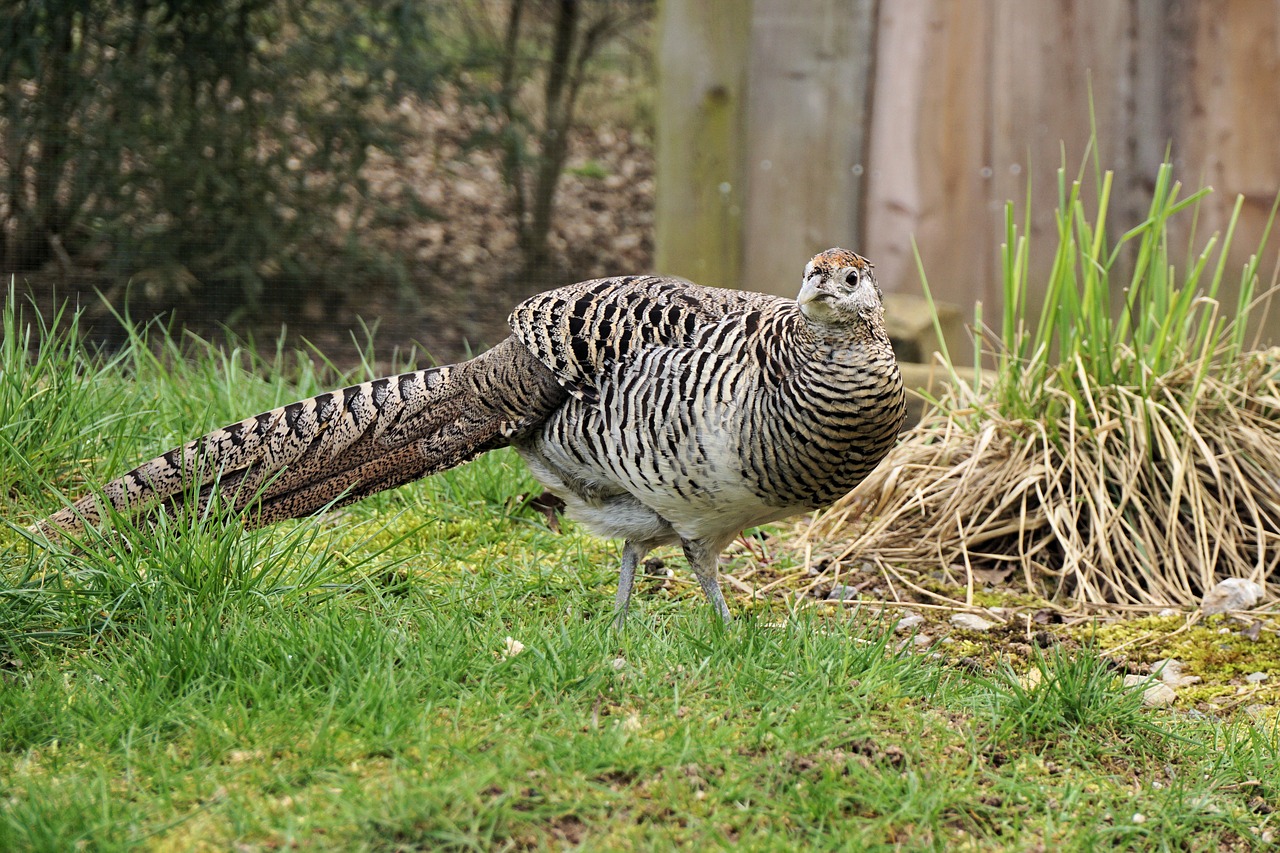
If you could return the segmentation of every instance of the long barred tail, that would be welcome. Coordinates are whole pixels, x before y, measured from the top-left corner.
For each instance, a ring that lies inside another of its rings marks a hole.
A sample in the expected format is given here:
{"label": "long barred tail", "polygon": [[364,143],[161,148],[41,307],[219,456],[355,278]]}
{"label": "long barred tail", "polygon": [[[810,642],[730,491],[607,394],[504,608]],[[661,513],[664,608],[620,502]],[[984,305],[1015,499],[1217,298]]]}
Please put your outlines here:
{"label": "long barred tail", "polygon": [[[218,493],[237,510],[249,510],[245,522],[253,527],[312,514],[334,501],[345,504],[455,466],[508,443],[512,437],[540,423],[566,396],[550,372],[514,339],[510,339],[469,362],[370,381],[294,403],[224,427],[156,457],[104,486],[100,495],[119,513],[135,517],[159,507],[173,510],[195,500],[201,510]],[[76,535],[102,522],[106,514],[97,494],[84,497],[33,526],[50,535],[61,531]]]}

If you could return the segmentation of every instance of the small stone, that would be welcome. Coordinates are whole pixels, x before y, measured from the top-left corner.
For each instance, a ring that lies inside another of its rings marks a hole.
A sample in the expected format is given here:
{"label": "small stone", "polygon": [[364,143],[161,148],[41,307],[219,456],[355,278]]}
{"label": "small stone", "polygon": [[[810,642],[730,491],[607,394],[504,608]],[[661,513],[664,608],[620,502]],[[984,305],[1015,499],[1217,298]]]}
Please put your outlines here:
{"label": "small stone", "polygon": [[1158,612],[1157,616],[1163,618],[1174,617],[1182,615],[1182,611],[1174,608],[1164,608]]}
{"label": "small stone", "polygon": [[616,671],[621,671],[626,668],[627,662],[625,658],[621,657],[617,657],[611,662],[612,668]]}
{"label": "small stone", "polygon": [[1183,675],[1184,663],[1176,659],[1164,659],[1151,664],[1151,672],[1156,675],[1167,685],[1172,688],[1177,688],[1201,682],[1200,676]]}
{"label": "small stone", "polygon": [[897,621],[894,630],[897,632],[909,632],[924,624],[926,620],[920,614],[909,612]]}
{"label": "small stone", "polygon": [[1264,723],[1268,722],[1272,708],[1266,704],[1254,703],[1255,704],[1246,705],[1243,709],[1248,716],[1256,723]]}
{"label": "small stone", "polygon": [[1204,596],[1201,605],[1202,612],[1206,615],[1221,614],[1229,611],[1246,610],[1256,605],[1262,598],[1264,590],[1260,584],[1244,578],[1227,578],[1219,583]]}
{"label": "small stone", "polygon": [[503,657],[510,658],[521,653],[525,650],[524,644],[508,635],[504,642]]}
{"label": "small stone", "polygon": [[994,627],[993,623],[975,614],[967,613],[955,613],[950,618],[951,624],[960,629],[975,631],[988,631]]}
{"label": "small stone", "polygon": [[930,646],[933,644],[933,640],[928,634],[916,634],[913,639],[913,643],[918,647],[922,648]]}
{"label": "small stone", "polygon": [[856,600],[859,596],[859,591],[854,587],[842,584],[838,584],[826,595],[826,600],[833,601]]}
{"label": "small stone", "polygon": [[1145,815],[1141,813],[1135,813],[1131,819],[1132,823],[1137,824],[1141,824],[1145,823],[1147,819]]}
{"label": "small stone", "polygon": [[1124,682],[1125,687],[1144,687],[1142,699],[1144,705],[1155,707],[1171,705],[1176,700],[1176,692],[1166,684],[1158,681],[1152,682],[1147,677],[1139,675],[1125,675]]}
{"label": "small stone", "polygon": [[1253,683],[1259,683],[1267,681],[1269,677],[1268,673],[1259,671],[1248,674],[1245,677],[1245,681]]}

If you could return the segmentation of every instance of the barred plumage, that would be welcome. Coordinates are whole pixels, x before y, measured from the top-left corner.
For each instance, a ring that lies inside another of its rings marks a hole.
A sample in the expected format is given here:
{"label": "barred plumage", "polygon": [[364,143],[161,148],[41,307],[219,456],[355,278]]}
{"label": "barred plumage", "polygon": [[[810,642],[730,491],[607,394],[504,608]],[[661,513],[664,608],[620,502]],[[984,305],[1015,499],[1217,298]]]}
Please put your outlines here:
{"label": "barred plumage", "polygon": [[[902,382],[883,323],[883,308],[870,263],[851,252],[832,248],[808,263],[798,300],[703,287],[675,278],[636,276],[586,281],[535,296],[518,305],[510,317],[512,336],[472,361],[380,379],[301,401],[223,428],[151,460],[104,487],[102,494],[119,513],[138,514],[223,494],[254,526],[312,513],[332,503],[346,503],[457,465],[497,447],[513,445],[545,487],[565,500],[567,511],[595,532],[625,540],[616,608],[620,621],[626,613],[638,561],[654,546],[680,543],[709,600],[724,619],[729,614],[717,581],[717,555],[743,529],[828,504],[856,485],[889,451],[905,416]],[[77,533],[104,520],[98,497],[91,495],[35,525],[46,533]]]}

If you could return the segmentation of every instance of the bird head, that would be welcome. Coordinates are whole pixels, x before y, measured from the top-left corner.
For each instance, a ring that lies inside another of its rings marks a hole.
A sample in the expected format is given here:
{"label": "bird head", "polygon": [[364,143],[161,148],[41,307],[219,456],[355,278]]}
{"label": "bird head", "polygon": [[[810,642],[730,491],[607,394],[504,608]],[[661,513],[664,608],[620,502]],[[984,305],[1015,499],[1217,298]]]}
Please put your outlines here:
{"label": "bird head", "polygon": [[797,297],[800,309],[809,320],[828,325],[847,325],[879,319],[883,314],[882,293],[876,282],[872,263],[860,256],[844,249],[834,248],[819,253],[806,265],[802,287]]}

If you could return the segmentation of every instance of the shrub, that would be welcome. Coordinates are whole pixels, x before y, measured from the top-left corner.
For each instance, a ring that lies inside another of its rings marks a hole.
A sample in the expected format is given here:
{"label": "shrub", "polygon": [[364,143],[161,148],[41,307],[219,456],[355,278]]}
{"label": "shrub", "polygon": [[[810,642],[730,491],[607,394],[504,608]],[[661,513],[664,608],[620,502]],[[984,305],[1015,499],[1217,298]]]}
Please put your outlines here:
{"label": "shrub", "polygon": [[9,272],[34,270],[50,259],[89,260],[115,277],[134,277],[154,297],[189,300],[227,290],[252,303],[268,282],[310,283],[322,274],[324,246],[343,245],[334,208],[360,190],[359,171],[370,147],[393,147],[400,129],[393,115],[379,107],[400,88],[424,89],[433,79],[425,14],[417,4],[344,0],[95,0],[19,0],[0,13],[0,221],[0,267]]}

